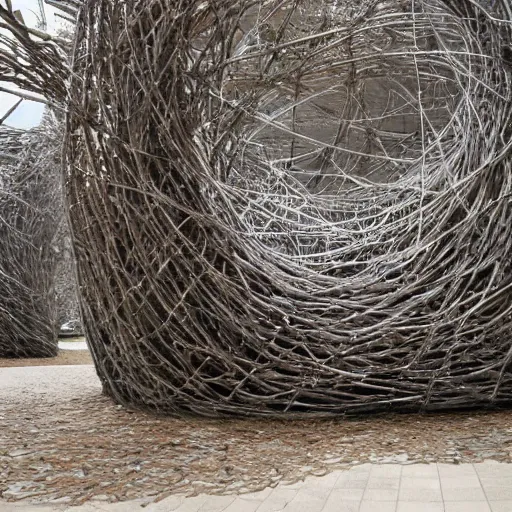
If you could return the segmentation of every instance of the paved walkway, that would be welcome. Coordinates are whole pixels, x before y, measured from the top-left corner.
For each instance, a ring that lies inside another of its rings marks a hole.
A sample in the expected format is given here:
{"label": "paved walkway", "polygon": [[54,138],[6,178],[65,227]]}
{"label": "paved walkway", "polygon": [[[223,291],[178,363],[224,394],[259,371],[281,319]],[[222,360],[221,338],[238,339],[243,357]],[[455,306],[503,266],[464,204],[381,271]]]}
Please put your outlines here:
{"label": "paved walkway", "polygon": [[320,478],[309,477],[305,481],[289,486],[281,486],[256,493],[236,496],[201,496],[190,498],[171,496],[160,502],[142,506],[142,502],[130,502],[111,504],[100,502],[89,503],[79,507],[68,507],[64,505],[40,506],[0,503],[0,512],[201,512],[448,512],[512,512],[512,464],[501,464],[494,461],[478,464],[449,465],[445,464],[417,465],[362,465],[346,471],[337,471]]}
{"label": "paved walkway", "polygon": [[59,339],[58,344],[59,349],[64,350],[88,350],[88,347],[86,341],[70,341],[60,340]]}

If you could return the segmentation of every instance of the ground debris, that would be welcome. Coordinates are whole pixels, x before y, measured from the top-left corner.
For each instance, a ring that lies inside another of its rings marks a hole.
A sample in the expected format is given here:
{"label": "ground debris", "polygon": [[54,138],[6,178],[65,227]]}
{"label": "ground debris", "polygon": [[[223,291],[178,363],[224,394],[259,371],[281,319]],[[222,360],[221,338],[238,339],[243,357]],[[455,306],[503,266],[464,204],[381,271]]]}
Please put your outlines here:
{"label": "ground debris", "polygon": [[478,462],[487,459],[512,462],[512,411],[373,416],[357,419],[277,421],[255,420],[221,420],[165,418],[119,408],[97,390],[90,390],[80,399],[29,401],[22,397],[0,405],[2,424],[0,431],[0,497],[10,501],[41,501],[62,500],[68,503],[82,503],[90,499],[121,501],[138,498],[154,498],[168,492],[195,495],[200,493],[219,494],[257,491],[281,482],[292,483],[310,475],[316,475],[362,463]]}

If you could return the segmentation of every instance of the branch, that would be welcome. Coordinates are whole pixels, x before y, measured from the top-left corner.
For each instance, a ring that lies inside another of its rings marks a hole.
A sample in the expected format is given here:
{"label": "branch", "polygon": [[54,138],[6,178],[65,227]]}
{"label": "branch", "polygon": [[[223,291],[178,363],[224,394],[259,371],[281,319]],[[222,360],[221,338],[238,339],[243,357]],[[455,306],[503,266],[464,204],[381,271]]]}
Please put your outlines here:
{"label": "branch", "polygon": [[7,118],[12,114],[21,103],[23,100],[23,98],[20,98],[6,113],[1,119],[0,117],[0,125],[2,125]]}
{"label": "branch", "polygon": [[[49,103],[44,97],[31,93],[24,91],[19,90],[15,90],[0,86],[0,92],[3,92],[17,96],[22,99],[15,105],[15,109],[22,100],[27,100],[45,104],[48,105]],[[0,121],[0,125],[5,119],[3,117]],[[9,116],[11,112],[10,111]]]}

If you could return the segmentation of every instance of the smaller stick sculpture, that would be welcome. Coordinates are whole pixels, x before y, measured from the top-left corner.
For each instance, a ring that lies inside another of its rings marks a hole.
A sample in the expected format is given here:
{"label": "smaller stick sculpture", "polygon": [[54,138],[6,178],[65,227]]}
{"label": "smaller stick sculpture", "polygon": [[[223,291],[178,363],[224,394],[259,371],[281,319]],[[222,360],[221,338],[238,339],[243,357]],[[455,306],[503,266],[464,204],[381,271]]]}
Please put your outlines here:
{"label": "smaller stick sculpture", "polygon": [[0,357],[49,357],[57,355],[57,333],[54,286],[56,255],[54,251],[55,234],[63,217],[60,196],[60,132],[48,117],[39,128],[27,131],[0,126],[0,142],[3,152],[0,158]]}

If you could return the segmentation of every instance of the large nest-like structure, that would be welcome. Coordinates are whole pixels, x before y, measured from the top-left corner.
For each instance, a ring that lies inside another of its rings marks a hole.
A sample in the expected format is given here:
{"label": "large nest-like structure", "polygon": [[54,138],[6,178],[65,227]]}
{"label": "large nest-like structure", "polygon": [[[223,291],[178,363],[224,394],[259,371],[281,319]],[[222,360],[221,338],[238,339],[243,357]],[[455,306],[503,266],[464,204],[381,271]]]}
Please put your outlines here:
{"label": "large nest-like structure", "polygon": [[511,9],[507,0],[490,2],[466,0],[337,1],[297,0],[167,0],[87,1],[80,19],[73,68],[65,150],[68,195],[85,326],[96,366],[106,392],[119,402],[167,413],[188,412],[204,415],[328,414],[392,409],[423,410],[510,403],[512,396],[512,242]]}
{"label": "large nest-like structure", "polygon": [[3,151],[0,166],[0,357],[51,357],[57,354],[57,332],[54,284],[56,255],[54,249],[55,236],[59,225],[63,220],[59,169],[61,144],[51,139],[56,136],[54,125],[49,116],[41,127],[27,132],[2,126],[0,130],[0,143]]}

